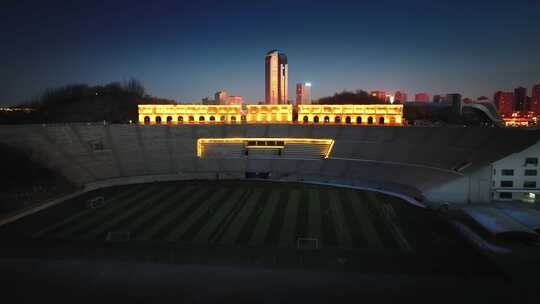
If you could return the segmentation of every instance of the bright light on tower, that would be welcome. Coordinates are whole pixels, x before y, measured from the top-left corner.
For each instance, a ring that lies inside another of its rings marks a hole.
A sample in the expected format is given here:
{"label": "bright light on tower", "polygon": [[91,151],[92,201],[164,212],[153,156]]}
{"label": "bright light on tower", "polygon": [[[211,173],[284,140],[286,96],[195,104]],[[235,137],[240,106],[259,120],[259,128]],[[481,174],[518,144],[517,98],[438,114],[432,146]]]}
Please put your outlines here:
{"label": "bright light on tower", "polygon": [[306,85],[304,86],[311,87],[311,83],[308,82],[304,84]]}

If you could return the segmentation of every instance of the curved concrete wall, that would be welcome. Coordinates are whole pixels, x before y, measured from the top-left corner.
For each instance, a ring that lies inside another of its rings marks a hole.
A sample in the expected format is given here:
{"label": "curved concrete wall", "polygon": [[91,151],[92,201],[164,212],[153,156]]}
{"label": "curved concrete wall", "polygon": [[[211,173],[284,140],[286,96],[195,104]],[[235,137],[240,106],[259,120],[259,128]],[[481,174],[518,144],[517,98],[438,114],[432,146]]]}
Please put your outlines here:
{"label": "curved concrete wall", "polygon": [[[180,179],[203,178],[243,178],[246,171],[270,172],[272,178],[284,180],[307,180],[389,188],[418,196],[427,194],[428,199],[444,200],[447,193],[450,201],[460,202],[470,201],[470,177],[484,166],[511,153],[522,150],[535,143],[539,137],[539,133],[512,129],[449,127],[371,127],[331,125],[236,125],[193,125],[83,124],[54,124],[50,125],[16,125],[0,126],[0,142],[17,147],[31,154],[33,158],[60,172],[73,181],[82,185],[99,183],[114,179],[150,176],[167,176]],[[201,137],[287,137],[330,138],[336,141],[330,158],[325,160],[236,158],[232,159],[200,159],[196,157],[196,140]],[[468,163],[466,171],[456,173],[454,169]],[[462,178],[468,178],[468,189],[462,189]]]}

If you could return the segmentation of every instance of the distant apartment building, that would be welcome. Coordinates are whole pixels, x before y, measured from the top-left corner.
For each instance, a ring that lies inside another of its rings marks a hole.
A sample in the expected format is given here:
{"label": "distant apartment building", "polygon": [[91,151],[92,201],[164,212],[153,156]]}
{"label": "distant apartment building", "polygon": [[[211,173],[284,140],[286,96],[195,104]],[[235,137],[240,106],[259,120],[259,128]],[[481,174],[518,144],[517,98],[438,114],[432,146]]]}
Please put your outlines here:
{"label": "distant apartment building", "polygon": [[529,110],[534,113],[535,116],[539,116],[540,114],[540,84],[538,84],[534,86],[533,85],[531,97],[530,108]]}
{"label": "distant apartment building", "polygon": [[514,110],[516,111],[523,112],[527,112],[528,110],[527,97],[527,89],[523,87],[518,87],[514,89]]}
{"label": "distant apartment building", "polygon": [[422,92],[423,93],[419,93],[415,94],[415,101],[418,102],[429,102],[430,100],[430,95],[426,93]]}
{"label": "distant apartment building", "polygon": [[225,105],[241,105],[245,102],[244,101],[242,96],[233,96],[233,95],[226,98]]}
{"label": "distant apartment building", "polygon": [[227,98],[227,92],[223,90],[222,90],[215,93],[215,104],[222,105],[226,104]]}
{"label": "distant apartment building", "polygon": [[372,91],[371,90],[370,95],[377,98],[382,101],[385,101],[386,99],[386,92],[384,91]]}
{"label": "distant apartment building", "polygon": [[202,104],[205,105],[213,105],[217,104],[215,102],[215,100],[211,99],[208,97],[204,97],[202,100]]}
{"label": "distant apartment building", "polygon": [[462,105],[462,98],[461,94],[455,93],[451,94],[447,94],[446,97],[446,102],[450,104],[454,112],[460,115],[461,115]]}
{"label": "distant apartment building", "polygon": [[433,103],[443,103],[444,101],[444,97],[441,95],[437,94],[433,96]]}
{"label": "distant apartment building", "polygon": [[296,105],[309,104],[311,104],[311,83],[297,83],[296,86]]}
{"label": "distant apartment building", "polygon": [[266,104],[288,104],[288,67],[287,56],[283,53],[277,50],[272,50],[266,54],[265,61],[265,100]]}
{"label": "distant apartment building", "polygon": [[397,91],[396,92],[394,96],[394,103],[401,104],[405,103],[407,100],[407,94],[403,92]]}
{"label": "distant apartment building", "polygon": [[495,93],[494,98],[494,103],[497,109],[497,110],[501,116],[506,117],[511,116],[514,109],[514,94],[511,92],[507,92],[499,91]]}

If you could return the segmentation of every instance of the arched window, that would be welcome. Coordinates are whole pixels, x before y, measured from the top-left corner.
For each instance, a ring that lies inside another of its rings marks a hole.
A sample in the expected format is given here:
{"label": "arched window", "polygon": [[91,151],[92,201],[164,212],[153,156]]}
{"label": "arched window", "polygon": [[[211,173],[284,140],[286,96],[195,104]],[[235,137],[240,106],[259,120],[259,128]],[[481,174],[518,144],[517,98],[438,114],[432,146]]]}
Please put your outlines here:
{"label": "arched window", "polygon": [[395,117],[391,117],[390,120],[390,124],[396,124],[396,121]]}
{"label": "arched window", "polygon": [[144,118],[144,124],[149,124],[150,122],[150,117],[146,116]]}
{"label": "arched window", "polygon": [[379,120],[379,124],[381,124],[381,125],[385,123],[385,121],[384,117],[380,117]]}
{"label": "arched window", "polygon": [[319,117],[318,116],[314,116],[313,121],[315,123],[319,123]]}
{"label": "arched window", "polygon": [[205,121],[205,117],[204,116],[200,116],[199,119],[200,122],[204,122]]}
{"label": "arched window", "polygon": [[166,121],[167,121],[167,125],[168,124],[172,123],[173,118],[171,116],[167,116]]}
{"label": "arched window", "polygon": [[209,120],[213,122],[215,121],[215,117],[214,116],[210,116]]}
{"label": "arched window", "polygon": [[324,123],[329,123],[330,120],[328,116],[325,116],[324,119]]}
{"label": "arched window", "polygon": [[183,116],[178,116],[178,123],[183,123]]}
{"label": "arched window", "polygon": [[373,124],[373,118],[372,117],[368,117],[368,124]]}
{"label": "arched window", "polygon": [[225,116],[220,116],[220,121],[223,121],[221,122],[225,121]]}
{"label": "arched window", "polygon": [[308,116],[304,116],[303,119],[303,123],[308,123],[308,119],[309,121]]}
{"label": "arched window", "polygon": [[351,117],[349,116],[347,116],[345,120],[346,124],[351,124]]}
{"label": "arched window", "polygon": [[162,120],[160,116],[157,116],[155,119],[156,124],[161,124]]}
{"label": "arched window", "polygon": [[193,116],[189,116],[189,122],[194,122],[194,117]]}
{"label": "arched window", "polygon": [[359,124],[363,123],[362,122],[362,117],[358,116],[356,119],[356,123]]}
{"label": "arched window", "polygon": [[236,116],[231,116],[230,121],[234,123],[236,122]]}
{"label": "arched window", "polygon": [[334,122],[337,123],[341,123],[341,117],[339,116],[335,116]]}

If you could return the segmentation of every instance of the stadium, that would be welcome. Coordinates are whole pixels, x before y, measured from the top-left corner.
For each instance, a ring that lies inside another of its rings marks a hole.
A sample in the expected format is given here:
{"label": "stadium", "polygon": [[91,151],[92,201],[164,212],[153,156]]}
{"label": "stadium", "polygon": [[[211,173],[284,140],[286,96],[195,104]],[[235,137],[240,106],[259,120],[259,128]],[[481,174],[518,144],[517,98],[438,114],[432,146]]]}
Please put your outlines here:
{"label": "stadium", "polygon": [[138,265],[143,262],[220,267],[241,266],[254,271],[273,269],[375,273],[380,275],[432,277],[423,287],[434,293],[449,280],[464,292],[472,291],[464,283],[455,283],[464,277],[475,277],[475,293],[504,283],[509,274],[482,249],[487,244],[470,237],[455,225],[452,209],[489,202],[492,198],[484,174],[493,162],[535,145],[538,139],[538,132],[496,128],[370,126],[339,124],[308,125],[296,123],[181,124],[86,124],[11,125],[0,128],[0,142],[25,152],[38,162],[58,172],[79,187],[76,192],[26,209],[3,219],[0,234],[8,246],[1,254],[5,257],[43,257],[115,260]]}

